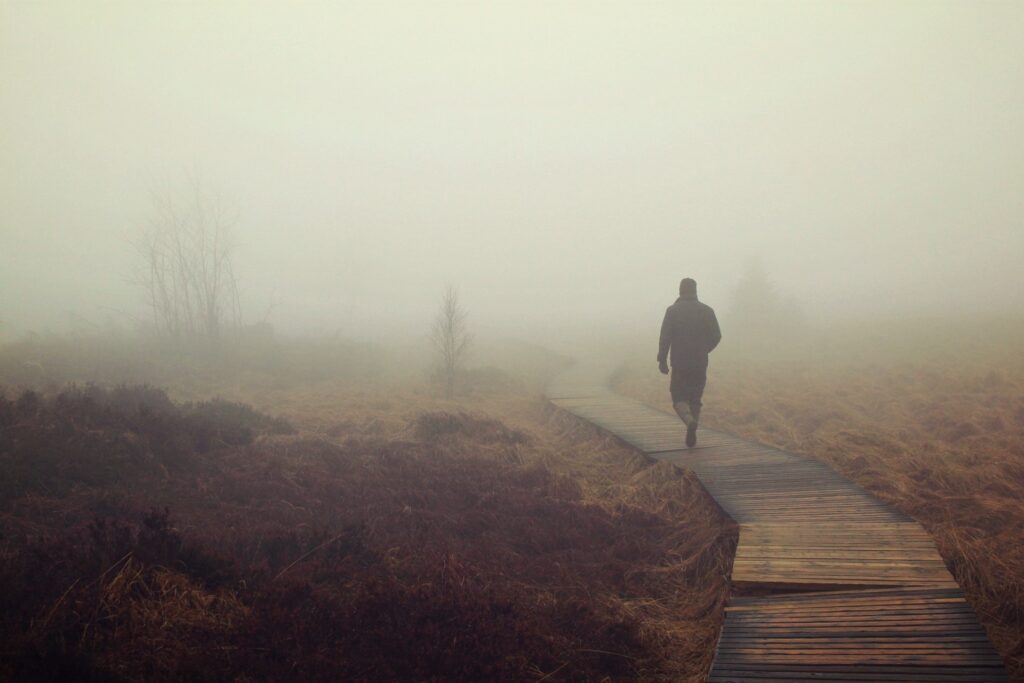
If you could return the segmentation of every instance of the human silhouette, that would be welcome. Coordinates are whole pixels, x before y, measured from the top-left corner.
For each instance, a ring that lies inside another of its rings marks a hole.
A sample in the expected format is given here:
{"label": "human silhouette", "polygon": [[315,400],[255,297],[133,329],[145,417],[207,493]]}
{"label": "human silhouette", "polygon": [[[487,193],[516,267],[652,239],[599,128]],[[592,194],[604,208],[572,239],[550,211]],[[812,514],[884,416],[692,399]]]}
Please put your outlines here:
{"label": "human silhouette", "polygon": [[669,374],[669,359],[671,364],[670,390],[674,409],[687,427],[686,445],[691,448],[696,445],[698,421],[702,404],[701,400],[706,383],[706,374],[709,353],[717,346],[721,339],[720,327],[713,309],[698,300],[696,282],[690,278],[684,278],[679,284],[679,297],[666,311],[661,328],[658,357],[659,368],[662,374]]}

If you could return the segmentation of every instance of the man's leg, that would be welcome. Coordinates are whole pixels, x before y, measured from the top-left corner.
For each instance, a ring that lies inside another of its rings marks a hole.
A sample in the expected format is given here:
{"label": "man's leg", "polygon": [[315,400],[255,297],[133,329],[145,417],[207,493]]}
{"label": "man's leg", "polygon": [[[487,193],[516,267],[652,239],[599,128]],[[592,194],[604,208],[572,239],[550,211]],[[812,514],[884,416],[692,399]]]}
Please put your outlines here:
{"label": "man's leg", "polygon": [[697,441],[697,427],[702,405],[702,396],[706,381],[706,376],[703,375],[699,377],[695,376],[692,384],[688,387],[688,402],[689,412],[692,417],[691,421],[687,423],[686,445],[691,448],[695,446]]}
{"label": "man's leg", "polygon": [[695,417],[691,422],[687,423],[687,430],[685,442],[687,447],[691,448],[695,446],[697,441],[697,429],[698,423]]}
{"label": "man's leg", "polygon": [[690,394],[686,373],[683,368],[673,367],[670,383],[670,389],[674,410],[683,422],[688,426],[696,420],[691,411]]}
{"label": "man's leg", "polygon": [[699,421],[700,413],[701,415],[703,386],[697,388],[690,397],[688,403],[690,412],[695,423]]}
{"label": "man's leg", "polygon": [[706,382],[706,369],[702,367],[673,367],[670,387],[674,409],[681,420],[687,425],[686,446],[691,447],[696,446],[698,422],[702,406],[702,397]]}
{"label": "man's leg", "polygon": [[693,414],[690,402],[686,400],[679,400],[673,404],[674,410],[680,418],[688,427],[692,423],[696,423],[696,418]]}

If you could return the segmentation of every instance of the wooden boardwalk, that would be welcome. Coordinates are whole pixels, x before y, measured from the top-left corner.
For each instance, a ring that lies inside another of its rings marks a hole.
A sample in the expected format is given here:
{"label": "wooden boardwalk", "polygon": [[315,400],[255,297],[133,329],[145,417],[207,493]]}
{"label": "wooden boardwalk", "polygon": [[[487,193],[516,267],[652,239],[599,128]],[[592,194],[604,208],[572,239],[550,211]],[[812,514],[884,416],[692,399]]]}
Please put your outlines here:
{"label": "wooden boardwalk", "polygon": [[697,448],[684,448],[685,428],[677,418],[613,392],[606,387],[611,368],[597,364],[580,364],[559,375],[546,389],[550,402],[615,435],[653,458],[670,461],[695,472],[709,493],[739,525],[739,541],[732,572],[733,588],[709,681],[1006,681],[1008,674],[925,530],[916,522],[879,501],[825,465],[808,458],[701,428]]}

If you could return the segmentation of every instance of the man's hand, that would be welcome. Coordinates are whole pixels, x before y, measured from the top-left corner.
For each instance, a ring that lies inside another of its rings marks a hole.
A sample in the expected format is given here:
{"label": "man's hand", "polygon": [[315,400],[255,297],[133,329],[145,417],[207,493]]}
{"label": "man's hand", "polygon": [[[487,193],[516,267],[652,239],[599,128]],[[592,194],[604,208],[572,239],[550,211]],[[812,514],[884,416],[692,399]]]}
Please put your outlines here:
{"label": "man's hand", "polygon": [[661,373],[666,375],[669,374],[669,367],[666,361],[659,361],[659,369]]}

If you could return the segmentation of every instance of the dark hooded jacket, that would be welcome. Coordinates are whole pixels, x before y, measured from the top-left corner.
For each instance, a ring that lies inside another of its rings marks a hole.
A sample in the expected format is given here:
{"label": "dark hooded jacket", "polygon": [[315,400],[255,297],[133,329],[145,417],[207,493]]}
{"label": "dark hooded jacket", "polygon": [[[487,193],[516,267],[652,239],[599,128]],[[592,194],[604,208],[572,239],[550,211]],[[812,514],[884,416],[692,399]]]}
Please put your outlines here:
{"label": "dark hooded jacket", "polygon": [[658,357],[659,364],[664,362],[671,356],[671,367],[685,369],[706,369],[708,362],[708,354],[717,346],[721,339],[721,333],[716,316],[712,308],[698,301],[695,295],[682,295],[666,311],[661,330]]}

